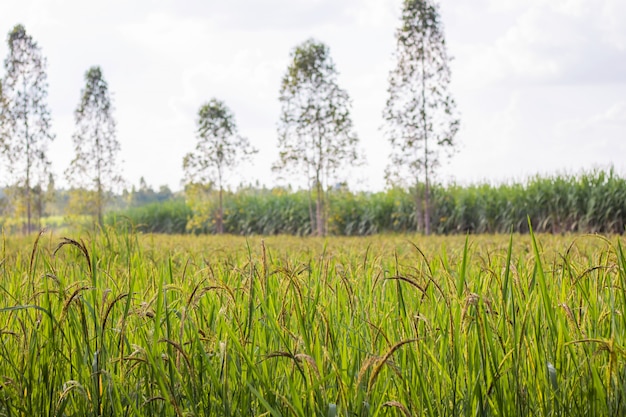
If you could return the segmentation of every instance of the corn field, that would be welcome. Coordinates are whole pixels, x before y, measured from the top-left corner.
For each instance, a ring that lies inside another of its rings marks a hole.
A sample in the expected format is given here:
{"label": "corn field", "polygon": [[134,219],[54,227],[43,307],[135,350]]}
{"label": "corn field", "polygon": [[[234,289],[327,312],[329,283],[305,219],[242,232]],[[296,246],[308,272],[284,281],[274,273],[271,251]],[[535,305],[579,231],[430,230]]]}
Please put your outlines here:
{"label": "corn field", "polygon": [[[439,234],[528,233],[528,217],[537,232],[562,233],[578,232],[589,233],[623,233],[626,222],[626,180],[618,176],[612,171],[596,171],[575,176],[536,177],[526,182],[495,185],[484,184],[465,186],[456,185],[434,186],[431,190],[431,208],[432,230]],[[359,236],[381,233],[413,233],[419,228],[416,206],[420,190],[406,190],[395,188],[384,192],[372,193],[355,193],[345,190],[328,191],[328,210],[326,214],[329,233],[333,235]],[[306,191],[289,192],[282,189],[243,189],[236,192],[228,192],[224,198],[224,225],[226,233],[242,235],[264,235],[289,234],[302,236],[311,234],[311,198]],[[209,195],[204,201],[188,206],[183,200],[156,204],[110,214],[108,224],[132,225],[141,231],[168,233],[216,233],[216,199]]]}

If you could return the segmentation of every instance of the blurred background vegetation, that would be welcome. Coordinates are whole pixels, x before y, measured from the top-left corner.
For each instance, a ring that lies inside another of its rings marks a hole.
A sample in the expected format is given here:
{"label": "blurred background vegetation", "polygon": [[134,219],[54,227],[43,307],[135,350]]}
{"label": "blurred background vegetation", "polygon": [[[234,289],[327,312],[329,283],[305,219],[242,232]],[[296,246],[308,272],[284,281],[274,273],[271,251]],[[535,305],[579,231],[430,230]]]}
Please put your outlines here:
{"label": "blurred background vegetation", "polygon": [[[432,190],[433,232],[440,234],[471,233],[528,233],[527,215],[536,231],[552,233],[586,232],[593,233],[623,233],[626,220],[626,179],[617,176],[612,170],[598,171],[577,174],[532,178],[525,183],[517,182],[496,185],[480,184],[465,186],[455,184],[434,186]],[[110,211],[106,219],[106,224],[124,227],[132,225],[137,231],[167,233],[215,233],[217,207],[212,194],[216,192],[209,187],[204,190],[203,198],[187,199],[182,195],[167,194],[163,189],[157,192],[144,188],[128,193],[118,199],[120,206]],[[311,235],[311,207],[314,203],[307,191],[293,191],[282,188],[265,188],[244,187],[229,193],[224,206],[224,227],[226,233],[245,235],[255,234],[266,235],[284,234],[297,235]],[[354,192],[338,185],[328,192],[328,231],[334,235],[369,235],[377,233],[397,233],[414,232],[416,228],[415,199],[420,191],[394,188],[381,192]],[[123,207],[122,203],[127,201],[129,206]]]}
{"label": "blurred background vegetation", "polygon": [[[611,170],[596,170],[575,175],[537,176],[526,181],[500,184],[448,185],[437,184],[431,188],[432,228],[436,234],[495,233],[528,233],[527,215],[536,231],[551,233],[623,233],[626,222],[626,180]],[[216,233],[217,206],[216,189],[210,185],[191,191],[172,192],[166,185],[154,189],[141,180],[139,185],[112,197],[107,207],[105,224],[123,229],[131,228],[143,233],[196,234]],[[235,191],[226,191],[224,202],[224,233],[240,235],[268,235],[285,234],[302,236],[311,234],[314,199],[307,190],[242,186]],[[421,190],[394,188],[379,192],[353,192],[340,184],[328,190],[328,232],[332,235],[360,236],[381,233],[410,233],[416,230],[415,201]],[[88,212],[82,212],[71,204],[72,190],[55,190],[49,195],[45,210],[37,216],[38,226],[61,230],[79,227],[93,227],[93,219]],[[0,225],[6,233],[19,232],[23,222],[14,216],[0,217]],[[9,205],[7,190],[0,191],[0,204],[4,209]]]}

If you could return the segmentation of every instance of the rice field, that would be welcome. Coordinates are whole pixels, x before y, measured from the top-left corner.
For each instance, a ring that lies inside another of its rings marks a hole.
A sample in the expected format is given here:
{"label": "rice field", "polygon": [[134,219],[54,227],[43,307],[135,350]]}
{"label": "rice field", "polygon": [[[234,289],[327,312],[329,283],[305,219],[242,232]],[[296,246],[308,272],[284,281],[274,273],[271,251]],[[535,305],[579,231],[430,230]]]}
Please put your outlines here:
{"label": "rice field", "polygon": [[133,235],[104,230],[101,234],[64,237],[51,233],[28,237],[3,237],[0,260],[0,416],[305,416],[618,416],[626,414],[625,305],[626,259],[619,236],[577,235],[485,235],[462,237],[383,236],[332,238]]}

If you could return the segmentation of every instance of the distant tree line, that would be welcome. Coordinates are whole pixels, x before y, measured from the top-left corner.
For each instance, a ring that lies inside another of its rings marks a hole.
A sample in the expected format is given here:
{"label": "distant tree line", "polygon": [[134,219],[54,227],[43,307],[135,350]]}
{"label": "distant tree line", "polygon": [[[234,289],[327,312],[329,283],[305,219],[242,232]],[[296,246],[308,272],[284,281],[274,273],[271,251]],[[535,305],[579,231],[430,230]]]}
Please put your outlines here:
{"label": "distant tree line", "polygon": [[[436,208],[431,198],[432,177],[441,160],[441,154],[454,148],[459,121],[454,102],[448,90],[450,79],[449,61],[438,6],[434,0],[404,0],[401,21],[396,34],[396,66],[389,75],[388,99],[383,114],[386,125],[385,135],[392,149],[387,178],[392,186],[401,185],[413,191],[414,228],[428,234],[433,226],[431,218]],[[279,90],[281,114],[278,126],[278,157],[272,168],[282,177],[297,178],[307,184],[306,199],[307,216],[300,229],[316,235],[324,235],[333,230],[333,212],[330,185],[345,181],[350,167],[363,162],[351,117],[351,102],[348,92],[338,85],[338,72],[327,45],[314,39],[309,39],[294,48]],[[52,203],[54,184],[46,149],[54,137],[47,101],[46,60],[39,46],[21,25],[16,25],[8,36],[9,53],[4,62],[5,74],[0,81],[0,148],[7,174],[0,177],[6,181],[5,214],[24,219],[23,232],[30,233],[46,213],[45,206]],[[120,144],[117,139],[112,98],[101,68],[93,65],[85,74],[85,84],[75,111],[74,157],[64,173],[70,187],[66,207],[68,214],[89,214],[97,225],[103,223],[105,208],[111,206],[124,183],[119,166]],[[226,212],[232,193],[225,189],[228,176],[257,151],[248,139],[239,135],[234,114],[221,99],[212,98],[201,106],[197,114],[196,147],[183,160],[186,199],[192,213],[192,224],[204,225],[209,217],[215,221],[214,233],[230,231],[226,222]]]}
{"label": "distant tree line", "polygon": [[[92,209],[80,203],[80,207],[73,206],[76,202],[77,190],[72,188],[56,188],[53,183],[49,189],[44,190],[43,197],[46,202],[39,213],[39,206],[34,213],[33,225],[39,228],[46,226],[68,228],[87,227],[92,228],[94,219]],[[144,179],[140,178],[138,185],[133,185],[117,193],[110,192],[106,196],[107,206],[107,212],[119,213],[138,208],[153,205],[157,206],[177,203],[185,200],[184,192],[173,192],[167,185],[162,185],[155,189],[146,183]],[[0,215],[0,229],[8,233],[23,232],[23,219],[4,215]],[[11,209],[11,201],[6,188],[0,188],[0,213],[8,213]]]}

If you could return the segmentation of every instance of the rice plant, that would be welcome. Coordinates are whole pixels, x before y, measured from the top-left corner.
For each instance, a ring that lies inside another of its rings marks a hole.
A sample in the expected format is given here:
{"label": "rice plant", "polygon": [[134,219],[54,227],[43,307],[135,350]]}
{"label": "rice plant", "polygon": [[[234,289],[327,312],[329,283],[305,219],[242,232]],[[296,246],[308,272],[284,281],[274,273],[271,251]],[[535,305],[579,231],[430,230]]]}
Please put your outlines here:
{"label": "rice plant", "polygon": [[626,371],[625,345],[626,259],[622,241],[615,237],[534,235],[449,237],[381,236],[330,239],[277,236],[247,239],[233,236],[171,236],[122,233],[107,229],[98,234],[69,238],[47,233],[34,237],[3,237],[0,269],[0,415],[111,416],[398,416],[625,415]]}

